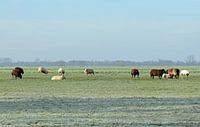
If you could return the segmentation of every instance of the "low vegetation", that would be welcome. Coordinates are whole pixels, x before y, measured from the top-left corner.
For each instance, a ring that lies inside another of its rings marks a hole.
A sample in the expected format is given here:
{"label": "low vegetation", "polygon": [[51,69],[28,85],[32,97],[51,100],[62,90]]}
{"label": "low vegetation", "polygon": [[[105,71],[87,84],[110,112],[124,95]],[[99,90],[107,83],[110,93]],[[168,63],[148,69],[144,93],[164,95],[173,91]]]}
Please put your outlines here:
{"label": "low vegetation", "polygon": [[172,79],[152,79],[149,75],[149,70],[153,68],[162,68],[166,69],[170,67],[138,67],[140,74],[140,78],[131,78],[130,71],[130,67],[94,67],[95,75],[88,75],[84,74],[84,67],[64,67],[66,80],[56,81],[51,81],[51,76],[58,75],[57,71],[58,67],[48,67],[49,73],[46,75],[37,72],[37,68],[31,67],[24,67],[25,74],[23,75],[23,79],[13,79],[10,73],[12,69],[11,67],[2,67],[0,70],[0,125],[5,127],[9,126],[38,126],[36,127],[45,126],[95,126],[200,126],[200,93],[200,67],[179,67],[177,68],[189,70],[190,74],[188,78]]}

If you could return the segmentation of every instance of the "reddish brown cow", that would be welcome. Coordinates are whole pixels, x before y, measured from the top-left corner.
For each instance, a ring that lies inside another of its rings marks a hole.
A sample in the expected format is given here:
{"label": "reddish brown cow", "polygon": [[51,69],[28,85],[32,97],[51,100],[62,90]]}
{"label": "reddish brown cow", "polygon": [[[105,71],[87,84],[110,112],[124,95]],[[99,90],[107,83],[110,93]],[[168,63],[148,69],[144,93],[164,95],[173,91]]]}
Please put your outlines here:
{"label": "reddish brown cow", "polygon": [[165,72],[165,70],[163,69],[153,69],[150,71],[150,75],[153,79],[154,77],[155,76],[159,76],[157,77],[162,78],[162,76]]}
{"label": "reddish brown cow", "polygon": [[134,77],[135,79],[136,76],[139,77],[139,70],[137,69],[131,69],[131,73],[132,79]]}

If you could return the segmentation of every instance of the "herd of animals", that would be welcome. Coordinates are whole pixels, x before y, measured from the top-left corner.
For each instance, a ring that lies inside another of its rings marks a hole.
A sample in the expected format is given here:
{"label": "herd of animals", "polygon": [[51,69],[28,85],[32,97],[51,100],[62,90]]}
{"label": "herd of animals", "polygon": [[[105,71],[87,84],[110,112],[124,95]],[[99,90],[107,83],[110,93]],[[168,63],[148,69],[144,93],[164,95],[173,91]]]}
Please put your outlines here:
{"label": "herd of animals", "polygon": [[[16,80],[18,78],[22,79],[22,74],[23,76],[24,72],[23,68],[19,67],[15,67],[11,72],[12,78],[13,76]],[[61,75],[58,75],[51,77],[51,80],[61,80],[65,79],[64,73],[65,75],[65,70],[63,68],[59,68],[58,71],[58,73]],[[43,67],[39,67],[38,69],[38,73],[48,74],[48,70],[47,69]],[[94,76],[94,70],[92,69],[86,69],[85,68],[84,73],[88,75],[89,74],[93,74]]]}
{"label": "herd of animals", "polygon": [[[175,68],[171,68],[166,70],[162,69],[151,69],[150,72],[150,77],[155,78],[153,77],[158,76],[158,78],[179,78],[179,76],[186,77],[188,77],[190,73],[189,72],[188,70],[182,70]],[[137,69],[131,69],[131,74],[132,78],[139,77],[139,70]]]}
{"label": "herd of animals", "polygon": [[[186,77],[190,76],[189,75],[189,71],[187,70],[182,70],[175,68],[171,68],[166,70],[162,69],[151,69],[149,73],[150,75],[150,77],[154,78],[156,76],[159,78],[179,78],[179,76]],[[22,74],[23,76],[24,72],[23,68],[19,67],[15,67],[11,72],[12,77],[15,77],[15,79],[19,78],[22,79]],[[61,75],[58,75],[51,77],[51,80],[61,80],[65,79],[64,73],[65,75],[65,70],[63,68],[59,68],[58,71],[58,73]],[[131,69],[130,75],[131,73],[132,78],[139,77],[140,73],[138,69]],[[39,67],[38,69],[38,73],[48,74],[48,70],[47,69],[43,67]],[[84,71],[84,73],[88,75],[89,74],[93,74],[94,76],[94,71],[95,70],[86,68]]]}

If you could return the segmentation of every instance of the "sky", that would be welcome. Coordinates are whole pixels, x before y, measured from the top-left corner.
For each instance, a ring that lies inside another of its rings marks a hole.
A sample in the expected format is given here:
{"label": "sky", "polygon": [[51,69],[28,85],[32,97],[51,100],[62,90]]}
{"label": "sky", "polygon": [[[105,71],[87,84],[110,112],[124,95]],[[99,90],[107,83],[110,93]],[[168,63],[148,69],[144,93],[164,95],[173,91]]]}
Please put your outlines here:
{"label": "sky", "polygon": [[200,0],[0,0],[0,57],[8,57],[17,60],[32,61],[36,59],[56,61],[57,60],[124,60],[137,61],[156,60],[161,59],[177,61],[178,60],[185,60],[188,55],[193,55],[197,61],[200,61]]}

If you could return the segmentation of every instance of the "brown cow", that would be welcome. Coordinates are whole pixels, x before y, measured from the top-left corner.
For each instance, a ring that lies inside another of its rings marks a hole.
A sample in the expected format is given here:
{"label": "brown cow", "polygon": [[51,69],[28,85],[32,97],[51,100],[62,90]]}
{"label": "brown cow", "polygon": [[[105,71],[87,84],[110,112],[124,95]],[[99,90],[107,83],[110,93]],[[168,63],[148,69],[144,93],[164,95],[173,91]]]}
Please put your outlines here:
{"label": "brown cow", "polygon": [[139,70],[137,69],[131,69],[131,73],[132,79],[134,77],[135,79],[136,75],[139,79]]}
{"label": "brown cow", "polygon": [[169,78],[179,78],[179,76],[180,70],[176,68],[171,68],[167,70],[166,73],[169,74]]}
{"label": "brown cow", "polygon": [[162,78],[162,76],[165,72],[165,70],[163,69],[153,69],[150,71],[150,75],[153,79],[154,77],[155,76],[159,76],[157,77]]}
{"label": "brown cow", "polygon": [[22,74],[24,74],[24,70],[22,68],[18,67],[17,67],[11,71],[12,78],[14,75],[16,80],[17,78],[18,76],[21,80],[22,78]]}

